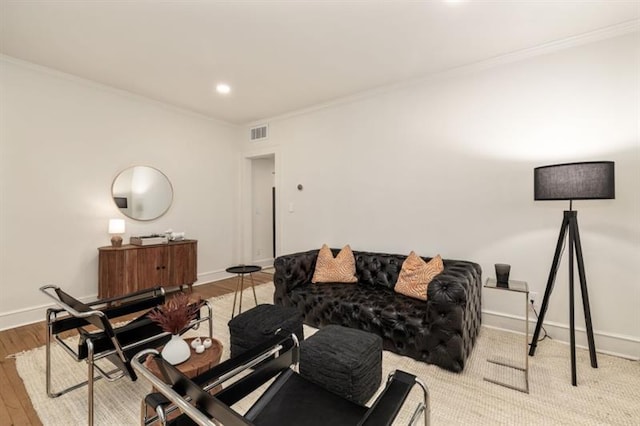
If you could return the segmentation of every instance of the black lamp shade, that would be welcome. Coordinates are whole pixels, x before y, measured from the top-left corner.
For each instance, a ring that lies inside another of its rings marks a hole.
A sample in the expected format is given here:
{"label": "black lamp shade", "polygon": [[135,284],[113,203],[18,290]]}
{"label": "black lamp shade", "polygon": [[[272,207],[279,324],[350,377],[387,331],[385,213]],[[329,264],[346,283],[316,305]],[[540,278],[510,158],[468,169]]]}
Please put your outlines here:
{"label": "black lamp shade", "polygon": [[596,162],[585,162],[561,164],[538,167],[534,169],[534,200],[569,200],[592,199],[615,199],[614,161],[598,161]]}

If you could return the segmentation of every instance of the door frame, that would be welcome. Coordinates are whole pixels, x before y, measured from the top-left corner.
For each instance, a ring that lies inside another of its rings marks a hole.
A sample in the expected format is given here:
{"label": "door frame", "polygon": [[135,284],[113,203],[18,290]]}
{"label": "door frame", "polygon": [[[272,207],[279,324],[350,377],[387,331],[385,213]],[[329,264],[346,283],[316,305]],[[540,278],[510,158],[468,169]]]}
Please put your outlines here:
{"label": "door frame", "polygon": [[[276,233],[274,236],[276,247],[276,256],[281,253],[282,230],[281,185],[281,173],[282,165],[279,150],[274,148],[266,148],[259,150],[254,150],[243,153],[241,161],[241,198],[240,202],[241,222],[241,239],[240,262],[247,264],[253,261],[253,209],[252,196],[253,192],[252,175],[252,161],[256,159],[273,157],[275,174],[274,183],[276,190],[275,212],[276,216]],[[271,264],[266,264],[258,266],[271,266]]]}

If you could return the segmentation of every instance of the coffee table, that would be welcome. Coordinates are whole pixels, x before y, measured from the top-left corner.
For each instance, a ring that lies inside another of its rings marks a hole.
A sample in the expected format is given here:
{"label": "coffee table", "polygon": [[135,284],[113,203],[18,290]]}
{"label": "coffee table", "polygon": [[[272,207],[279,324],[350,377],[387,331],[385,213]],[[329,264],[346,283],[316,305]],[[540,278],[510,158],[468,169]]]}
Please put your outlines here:
{"label": "coffee table", "polygon": [[[184,338],[191,350],[191,356],[184,362],[174,366],[187,377],[192,378],[197,376],[209,370],[219,364],[222,355],[223,343],[216,339],[212,339],[212,346],[206,349],[202,353],[198,353],[191,347],[191,343],[195,338]],[[148,357],[144,364],[153,374],[163,380],[165,380],[156,363],[152,361],[151,357]],[[155,416],[156,412],[144,404],[143,412],[146,408],[146,417]],[[213,388],[210,392],[213,394],[221,390],[220,386]],[[151,392],[152,393],[157,391],[154,387]],[[207,336],[202,336],[201,339],[204,340]]]}
{"label": "coffee table", "polygon": [[[191,347],[191,342],[196,338],[187,338],[186,341],[191,349],[191,357],[182,363],[174,366],[179,370],[187,377],[192,378],[206,371],[219,364],[222,355],[223,345],[218,339],[212,339],[212,346],[199,354]],[[153,374],[162,379],[164,379],[155,362],[151,361],[151,357],[150,357],[143,363]],[[203,340],[207,337],[199,337]]]}

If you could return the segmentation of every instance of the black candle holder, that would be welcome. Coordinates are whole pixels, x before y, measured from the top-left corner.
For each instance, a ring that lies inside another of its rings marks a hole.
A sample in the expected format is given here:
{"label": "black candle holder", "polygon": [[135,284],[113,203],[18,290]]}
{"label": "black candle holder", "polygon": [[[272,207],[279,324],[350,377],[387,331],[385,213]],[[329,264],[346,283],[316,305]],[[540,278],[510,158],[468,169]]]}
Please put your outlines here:
{"label": "black candle holder", "polygon": [[508,287],[510,270],[510,264],[503,264],[499,263],[495,264],[495,268],[497,284],[498,287]]}

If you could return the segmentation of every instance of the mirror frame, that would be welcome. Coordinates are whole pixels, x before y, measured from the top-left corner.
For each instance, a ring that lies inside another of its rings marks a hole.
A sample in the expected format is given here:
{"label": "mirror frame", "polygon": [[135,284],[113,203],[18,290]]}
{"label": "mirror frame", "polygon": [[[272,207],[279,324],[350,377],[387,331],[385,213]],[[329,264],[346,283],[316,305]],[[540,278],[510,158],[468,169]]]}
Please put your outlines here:
{"label": "mirror frame", "polygon": [[[145,222],[156,220],[166,214],[172,206],[174,198],[174,189],[171,181],[165,173],[155,167],[147,165],[132,165],[119,171],[114,178],[111,185],[110,193],[112,201],[120,213],[130,219]],[[117,180],[127,171],[138,167],[141,167],[153,170],[165,179],[171,192],[169,197],[168,204],[161,213],[152,218],[138,218],[124,212],[117,202],[114,190]]]}

